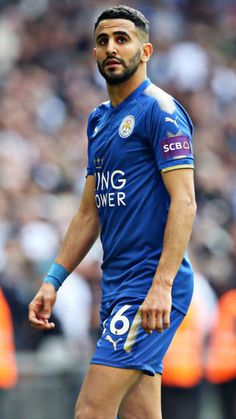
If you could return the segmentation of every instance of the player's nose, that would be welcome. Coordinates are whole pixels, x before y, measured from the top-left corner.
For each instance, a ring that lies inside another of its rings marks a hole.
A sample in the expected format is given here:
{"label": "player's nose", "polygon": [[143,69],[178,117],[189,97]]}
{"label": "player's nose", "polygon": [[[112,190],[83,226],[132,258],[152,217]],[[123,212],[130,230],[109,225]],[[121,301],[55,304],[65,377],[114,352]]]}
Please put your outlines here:
{"label": "player's nose", "polygon": [[109,39],[109,41],[107,43],[106,53],[108,56],[111,55],[116,55],[117,53],[116,45],[113,39]]}

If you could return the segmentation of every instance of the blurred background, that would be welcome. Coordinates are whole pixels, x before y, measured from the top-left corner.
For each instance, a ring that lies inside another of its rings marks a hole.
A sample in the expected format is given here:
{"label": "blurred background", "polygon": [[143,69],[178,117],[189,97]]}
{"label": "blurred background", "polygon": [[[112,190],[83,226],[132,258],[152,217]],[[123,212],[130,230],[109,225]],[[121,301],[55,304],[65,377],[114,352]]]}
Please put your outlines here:
{"label": "blurred background", "polygon": [[[101,248],[98,242],[77,270],[63,286],[63,294],[59,291],[54,313],[56,329],[50,333],[34,331],[27,323],[27,307],[54,258],[69,222],[78,206],[85,179],[87,142],[86,135],[87,118],[90,111],[102,101],[107,100],[106,86],[97,71],[92,55],[94,21],[103,8],[121,2],[92,0],[0,0],[0,419],[73,419],[74,404],[99,332],[100,276]],[[196,275],[196,285],[191,308],[166,357],[162,399],[164,419],[236,419],[236,146],[236,4],[234,0],[144,0],[128,0],[126,4],[141,10],[150,21],[154,54],[149,65],[148,75],[154,83],[174,96],[186,107],[195,124],[194,146],[196,158],[196,189],[198,210],[190,247],[190,252]]]}

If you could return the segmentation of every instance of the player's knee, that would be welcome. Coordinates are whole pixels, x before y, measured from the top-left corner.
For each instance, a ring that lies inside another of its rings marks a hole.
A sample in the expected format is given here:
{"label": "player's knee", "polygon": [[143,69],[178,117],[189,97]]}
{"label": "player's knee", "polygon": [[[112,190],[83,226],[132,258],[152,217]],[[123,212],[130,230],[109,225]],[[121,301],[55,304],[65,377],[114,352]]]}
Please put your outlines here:
{"label": "player's knee", "polygon": [[75,419],[95,419],[95,416],[93,416],[93,408],[91,406],[87,405],[85,406],[76,407],[75,415]]}
{"label": "player's knee", "polygon": [[87,405],[81,406],[76,407],[75,415],[75,419],[104,419],[105,417],[103,413],[103,415],[98,412],[98,408],[97,410],[93,405],[88,403]]}

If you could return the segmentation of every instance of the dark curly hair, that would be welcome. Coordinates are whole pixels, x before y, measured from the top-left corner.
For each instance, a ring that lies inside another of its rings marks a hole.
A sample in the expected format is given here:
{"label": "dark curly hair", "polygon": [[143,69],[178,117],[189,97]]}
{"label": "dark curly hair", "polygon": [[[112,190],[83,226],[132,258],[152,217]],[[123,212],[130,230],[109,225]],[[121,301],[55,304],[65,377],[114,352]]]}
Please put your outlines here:
{"label": "dark curly hair", "polygon": [[104,10],[101,14],[96,20],[94,29],[95,31],[98,25],[102,20],[111,19],[122,19],[129,20],[133,22],[137,28],[141,30],[145,36],[145,39],[148,40],[149,36],[149,22],[141,12],[137,10],[127,6],[123,5],[119,5],[117,6],[113,6]]}

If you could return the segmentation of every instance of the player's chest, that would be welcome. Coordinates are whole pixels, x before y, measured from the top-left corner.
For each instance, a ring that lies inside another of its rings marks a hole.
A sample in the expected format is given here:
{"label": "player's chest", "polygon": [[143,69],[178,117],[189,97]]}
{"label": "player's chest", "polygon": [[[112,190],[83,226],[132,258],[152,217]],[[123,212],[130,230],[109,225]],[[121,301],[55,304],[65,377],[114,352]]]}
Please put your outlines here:
{"label": "player's chest", "polygon": [[90,153],[95,160],[97,158],[105,160],[111,164],[122,161],[127,163],[127,164],[136,158],[147,150],[148,146],[146,129],[145,128],[145,116],[142,108],[129,109],[121,113],[111,112],[105,115],[99,119],[95,128],[93,134],[90,138]]}

